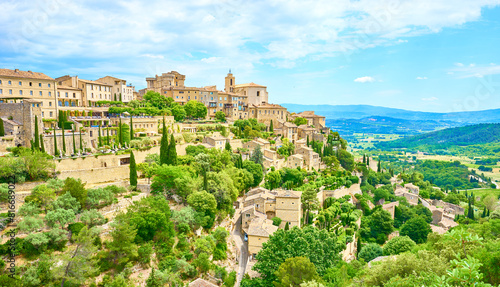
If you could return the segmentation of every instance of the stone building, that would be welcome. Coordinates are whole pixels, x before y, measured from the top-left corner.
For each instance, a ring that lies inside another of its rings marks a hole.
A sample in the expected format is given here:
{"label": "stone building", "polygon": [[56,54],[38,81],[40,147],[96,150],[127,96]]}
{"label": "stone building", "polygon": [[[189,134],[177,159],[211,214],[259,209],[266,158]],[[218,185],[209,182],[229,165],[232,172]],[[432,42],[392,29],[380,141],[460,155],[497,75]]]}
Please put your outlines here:
{"label": "stone building", "polygon": [[306,119],[308,123],[307,124],[308,126],[312,126],[319,131],[323,129],[326,125],[325,124],[325,117],[323,116],[315,115],[314,111],[305,111],[300,113],[289,116],[293,119],[300,117],[301,117]]}
{"label": "stone building", "polygon": [[42,118],[56,118],[56,81],[52,78],[42,73],[27,71],[22,71],[18,69],[13,70],[7,69],[0,69],[0,104],[5,103],[19,103],[25,100],[38,100]]}
{"label": "stone building", "polygon": [[305,166],[308,170],[313,169],[313,168],[317,170],[321,168],[321,161],[320,157],[318,153],[314,152],[314,150],[306,146],[301,146],[303,147],[296,148],[295,153],[300,155],[303,157]]}
{"label": "stone building", "polygon": [[19,146],[29,147],[31,146],[30,142],[33,138],[35,134],[35,117],[37,115],[39,134],[43,134],[42,111],[42,101],[25,99],[20,102],[12,103],[0,103],[0,116],[4,121],[4,127],[6,134],[13,136],[14,145]]}
{"label": "stone building", "polygon": [[225,148],[226,143],[228,140],[227,138],[219,135],[213,135],[211,136],[207,136],[203,139],[203,143],[205,143],[216,149],[220,150],[224,150]]}
{"label": "stone building", "polygon": [[111,92],[113,95],[113,99],[126,103],[131,101],[134,100],[134,95],[135,89],[132,85],[127,85],[126,80],[121,79],[109,76],[106,76],[96,80],[96,82],[107,84],[112,86]]}
{"label": "stone building", "polygon": [[302,211],[301,204],[301,196],[302,192],[298,191],[288,190],[278,190],[276,197],[276,217],[282,218],[282,224],[288,222],[290,227],[296,226],[300,227]]}
{"label": "stone building", "polygon": [[76,76],[72,76],[67,75],[55,79],[59,85],[80,89],[81,91],[82,98],[80,106],[83,107],[95,107],[97,106],[96,102],[101,101],[114,101],[114,95],[112,91],[113,86],[109,84],[104,83],[95,81],[81,79]]}

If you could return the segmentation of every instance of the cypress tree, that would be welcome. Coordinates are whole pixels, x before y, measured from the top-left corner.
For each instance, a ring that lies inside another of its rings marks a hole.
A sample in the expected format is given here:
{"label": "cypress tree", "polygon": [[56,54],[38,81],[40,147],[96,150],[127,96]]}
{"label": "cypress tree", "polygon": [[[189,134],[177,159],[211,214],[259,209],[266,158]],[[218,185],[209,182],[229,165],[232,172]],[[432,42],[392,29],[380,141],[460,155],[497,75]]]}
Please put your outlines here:
{"label": "cypress tree", "polygon": [[225,148],[226,151],[232,152],[232,148],[229,142],[230,141],[226,141]]}
{"label": "cypress tree", "polygon": [[483,212],[482,217],[485,218],[487,213],[486,214],[487,210],[486,212],[486,208],[485,206]]}
{"label": "cypress tree", "polygon": [[0,136],[4,136],[5,134],[4,123],[2,118],[0,118]]}
{"label": "cypress tree", "polygon": [[40,141],[40,149],[44,154],[45,152],[45,151],[43,139],[43,135],[41,134],[39,135]]}
{"label": "cypress tree", "polygon": [[76,146],[75,135],[76,130],[73,130],[72,134],[73,146],[73,153],[76,154],[77,152]]}
{"label": "cypress tree", "polygon": [[54,130],[54,156],[57,156],[59,152],[58,151],[57,145],[56,130]]}
{"label": "cypress tree", "polygon": [[79,134],[80,148],[81,152],[83,152],[83,147],[82,134],[82,130],[81,127],[79,132],[81,133]]}
{"label": "cypress tree", "polygon": [[377,171],[379,174],[382,170],[381,169],[381,162],[379,158],[377,166]]}
{"label": "cypress tree", "polygon": [[367,166],[369,166],[370,162],[369,156],[368,158],[367,156],[366,161]]}
{"label": "cypress tree", "polygon": [[367,155],[363,154],[363,164],[366,164],[366,156]]}
{"label": "cypress tree", "polygon": [[165,120],[163,120],[163,125],[161,141],[160,150],[160,164],[167,164],[168,160],[168,154],[169,148],[167,130],[165,124]]}
{"label": "cypress tree", "polygon": [[40,150],[39,134],[38,127],[38,118],[36,114],[35,116],[35,127],[34,144],[34,149],[39,150]]}
{"label": "cypress tree", "polygon": [[356,254],[357,258],[361,249],[361,244],[362,246],[361,242],[361,238],[359,235],[357,238],[357,247]]}
{"label": "cypress tree", "polygon": [[100,148],[102,145],[102,141],[101,130],[101,126],[99,123],[98,130],[98,144]]}
{"label": "cypress tree", "polygon": [[66,149],[65,140],[64,125],[62,128],[62,134],[63,150],[64,154],[66,154]]}
{"label": "cypress tree", "polygon": [[309,146],[310,146],[309,134],[308,136],[307,134],[307,138],[306,145]]}
{"label": "cypress tree", "polygon": [[468,212],[467,217],[471,219],[474,219],[474,213],[471,202],[470,198],[469,197],[468,206]]}
{"label": "cypress tree", "polygon": [[490,210],[488,208],[487,213],[487,217],[491,216],[490,215]]}
{"label": "cypress tree", "polygon": [[122,95],[123,94],[119,93],[119,101],[122,102]]}
{"label": "cypress tree", "polygon": [[167,160],[169,165],[176,165],[177,163],[177,156],[175,139],[173,134],[171,134],[170,145],[169,143],[168,150],[168,156]]}
{"label": "cypress tree", "polygon": [[114,95],[114,101],[116,102],[117,101],[116,92]]}
{"label": "cypress tree", "polygon": [[289,230],[289,222],[287,221],[285,225],[285,226],[284,230],[287,231]]}
{"label": "cypress tree", "polygon": [[32,151],[35,151],[35,145],[33,139],[30,139],[30,147]]}
{"label": "cypress tree", "polygon": [[272,119],[270,122],[269,130],[272,134],[274,132],[273,121]]}
{"label": "cypress tree", "polygon": [[121,117],[120,115],[119,122],[119,143],[122,147],[123,145],[123,139],[122,126]]}
{"label": "cypress tree", "polygon": [[137,185],[137,174],[135,158],[135,157],[132,151],[130,157],[130,185],[136,187]]}
{"label": "cypress tree", "polygon": [[133,140],[134,139],[133,124],[132,115],[130,118],[130,140]]}
{"label": "cypress tree", "polygon": [[109,147],[110,143],[110,138],[109,131],[109,127],[107,127],[107,144]]}

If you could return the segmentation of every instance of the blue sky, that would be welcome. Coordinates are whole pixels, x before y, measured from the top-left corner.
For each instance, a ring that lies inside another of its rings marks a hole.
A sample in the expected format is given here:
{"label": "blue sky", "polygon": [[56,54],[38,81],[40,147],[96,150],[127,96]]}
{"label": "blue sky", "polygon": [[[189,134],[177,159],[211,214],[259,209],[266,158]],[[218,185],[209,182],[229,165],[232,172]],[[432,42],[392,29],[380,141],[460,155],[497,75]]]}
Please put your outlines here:
{"label": "blue sky", "polygon": [[365,104],[424,111],[449,112],[500,108],[500,0],[459,0],[449,1],[427,0],[412,1],[400,0],[327,0],[305,1],[283,0],[253,1],[234,0],[162,1],[94,1],[45,0],[23,1],[0,0],[4,17],[0,18],[0,67],[43,72],[52,77],[70,74],[86,79],[95,79],[108,75],[124,78],[139,88],[145,87],[145,77],[175,70],[187,75],[186,85],[197,87],[216,84],[222,90],[227,71],[231,67],[237,83],[254,82],[268,86],[271,102],[307,104]]}

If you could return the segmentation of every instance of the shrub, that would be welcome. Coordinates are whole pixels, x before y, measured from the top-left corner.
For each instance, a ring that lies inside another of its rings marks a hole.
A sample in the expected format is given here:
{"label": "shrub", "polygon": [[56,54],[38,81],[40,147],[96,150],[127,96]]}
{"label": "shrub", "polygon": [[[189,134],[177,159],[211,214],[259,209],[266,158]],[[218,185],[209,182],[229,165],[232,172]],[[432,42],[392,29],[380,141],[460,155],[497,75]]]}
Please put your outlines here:
{"label": "shrub", "polygon": [[364,246],[359,253],[358,257],[364,259],[366,263],[378,257],[383,255],[383,251],[381,247],[377,244],[373,243],[371,243]]}
{"label": "shrub", "polygon": [[386,243],[383,249],[384,255],[395,255],[409,251],[416,245],[415,243],[410,237],[406,236],[401,236],[393,238]]}

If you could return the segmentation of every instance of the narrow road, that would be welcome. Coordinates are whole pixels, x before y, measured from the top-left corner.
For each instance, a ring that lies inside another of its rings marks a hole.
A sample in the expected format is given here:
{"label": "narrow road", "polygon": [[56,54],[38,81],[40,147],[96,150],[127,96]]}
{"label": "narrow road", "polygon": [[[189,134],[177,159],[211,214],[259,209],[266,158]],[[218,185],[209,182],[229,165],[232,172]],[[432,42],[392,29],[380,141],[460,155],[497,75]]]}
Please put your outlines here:
{"label": "narrow road", "polygon": [[239,269],[237,275],[237,280],[235,286],[235,287],[239,287],[245,273],[248,260],[248,249],[247,244],[244,240],[243,235],[241,231],[241,214],[235,214],[239,218],[236,221],[235,227],[232,233],[233,240],[234,240],[240,251],[239,264]]}

